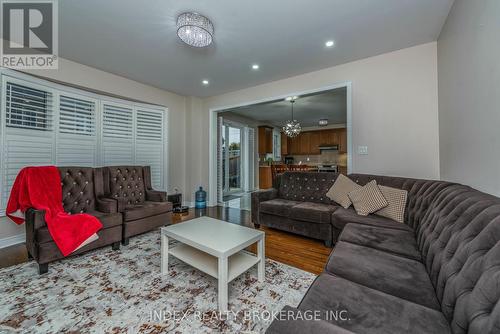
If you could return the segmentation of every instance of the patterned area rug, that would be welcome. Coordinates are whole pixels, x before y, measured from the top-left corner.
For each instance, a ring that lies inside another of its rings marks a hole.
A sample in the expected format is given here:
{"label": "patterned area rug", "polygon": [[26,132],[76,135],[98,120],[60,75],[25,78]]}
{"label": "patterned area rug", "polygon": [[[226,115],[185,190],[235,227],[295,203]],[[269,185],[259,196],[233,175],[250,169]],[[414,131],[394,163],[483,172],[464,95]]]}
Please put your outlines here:
{"label": "patterned area rug", "polygon": [[119,251],[113,251],[108,247],[79,256],[69,258],[49,265],[49,274],[38,276],[36,263],[30,262],[0,270],[0,333],[50,333],[73,332],[96,333],[179,333],[246,332],[263,333],[272,320],[271,314],[280,310],[285,305],[297,306],[316,275],[270,260],[266,260],[266,283],[259,283],[256,278],[256,268],[252,269],[231,282],[229,288],[229,312],[220,314],[217,310],[217,280],[176,259],[170,258],[169,275],[161,276],[160,271],[160,253],[159,230],[130,239],[130,244]]}

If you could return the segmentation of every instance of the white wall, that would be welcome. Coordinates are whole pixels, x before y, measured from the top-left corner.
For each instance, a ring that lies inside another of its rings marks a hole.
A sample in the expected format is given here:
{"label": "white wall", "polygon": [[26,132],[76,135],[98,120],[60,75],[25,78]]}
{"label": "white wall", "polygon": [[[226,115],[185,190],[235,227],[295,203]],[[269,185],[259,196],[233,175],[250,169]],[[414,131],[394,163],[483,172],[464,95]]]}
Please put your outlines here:
{"label": "white wall", "polygon": [[200,123],[206,124],[202,132],[197,128],[186,130],[196,137],[196,143],[202,143],[201,155],[197,158],[199,169],[196,175],[201,175],[201,183],[208,184],[209,170],[206,164],[209,159],[209,142],[208,137],[209,109],[227,107],[284,96],[298,92],[313,90],[343,82],[352,82],[353,101],[353,150],[359,145],[367,145],[370,153],[365,156],[353,154],[353,172],[439,179],[439,168],[438,101],[437,78],[437,46],[434,42],[317,71],[205,99],[197,117]]}
{"label": "white wall", "polygon": [[500,22],[500,1],[495,0],[472,1],[468,0],[456,0],[452,8],[438,41],[440,148],[441,156],[441,175],[443,179],[464,183],[489,193],[500,196],[500,46],[499,40]]}
{"label": "white wall", "polygon": [[[186,98],[182,96],[115,75],[60,58],[58,70],[44,70],[30,71],[30,73],[40,76],[102,91],[150,103],[162,105],[169,108],[168,141],[169,156],[168,161],[168,172],[169,192],[178,187],[181,191],[186,191],[186,165],[186,134],[185,130],[186,118]],[[0,245],[10,237],[14,242],[16,237],[24,232],[24,225],[18,226],[6,218],[0,218]]]}

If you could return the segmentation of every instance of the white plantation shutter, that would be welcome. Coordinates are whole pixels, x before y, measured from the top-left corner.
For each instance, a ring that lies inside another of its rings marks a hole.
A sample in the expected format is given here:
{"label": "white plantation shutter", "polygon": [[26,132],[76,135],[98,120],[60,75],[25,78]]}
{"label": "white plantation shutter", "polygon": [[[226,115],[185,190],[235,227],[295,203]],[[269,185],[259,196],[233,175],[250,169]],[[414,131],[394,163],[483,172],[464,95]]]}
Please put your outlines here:
{"label": "white plantation shutter", "polygon": [[25,166],[48,165],[53,164],[55,151],[54,144],[54,134],[52,130],[53,108],[52,102],[53,94],[44,88],[29,84],[22,84],[4,81],[2,95],[4,96],[3,105],[4,114],[2,131],[3,133],[1,169],[1,214],[3,215],[13,183],[19,171]]}
{"label": "white plantation shutter", "polygon": [[135,150],[136,164],[141,165],[147,165],[151,166],[151,178],[153,188],[160,189],[164,188],[163,176],[164,164],[163,165],[164,157],[164,115],[162,111],[138,109],[136,113],[136,131]]}
{"label": "white plantation shutter", "polygon": [[96,101],[84,97],[64,95],[60,95],[59,102],[59,131],[57,139],[57,144],[56,165],[63,166],[82,166],[91,167],[97,165],[97,157],[96,112]]}
{"label": "white plantation shutter", "polygon": [[0,215],[4,215],[11,188],[18,173],[24,166],[52,165],[63,166],[87,166],[91,167],[119,165],[146,165],[151,166],[153,188],[166,189],[165,171],[166,163],[165,149],[167,134],[165,110],[117,99],[111,101],[103,96],[39,80],[23,80],[0,72],[1,77],[0,150]]}
{"label": "white plantation shutter", "polygon": [[5,94],[6,104],[6,126],[11,127],[46,131],[50,131],[52,126],[52,93],[46,91],[41,89],[37,89],[29,86],[8,82],[7,81]]}
{"label": "white plantation shutter", "polygon": [[134,137],[133,130],[134,126],[133,113],[133,109],[123,106],[104,103],[102,110],[102,157],[102,165],[106,166],[121,165],[130,165],[134,163]]}

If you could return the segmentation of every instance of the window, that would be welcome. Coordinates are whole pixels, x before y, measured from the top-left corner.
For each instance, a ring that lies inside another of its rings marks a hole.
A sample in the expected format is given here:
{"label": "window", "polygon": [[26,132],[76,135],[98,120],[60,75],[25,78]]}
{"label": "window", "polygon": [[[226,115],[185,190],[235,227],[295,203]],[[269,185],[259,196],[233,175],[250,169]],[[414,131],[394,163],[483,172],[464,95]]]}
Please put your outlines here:
{"label": "window", "polygon": [[11,188],[20,169],[26,166],[47,165],[68,165],[93,167],[111,165],[151,165],[153,187],[165,190],[166,164],[165,152],[166,142],[166,120],[165,109],[111,98],[31,78],[20,74],[15,77],[5,74],[0,69],[2,103],[0,129],[0,215],[4,215],[4,209],[7,203]]}
{"label": "window", "polygon": [[60,96],[59,119],[59,132],[64,133],[75,134],[91,136],[95,134],[95,104],[94,102],[62,95]]}
{"label": "window", "polygon": [[6,88],[6,125],[9,127],[24,128],[40,130],[50,130],[50,113],[52,106],[52,98],[51,94],[45,91],[32,88],[8,82]]}

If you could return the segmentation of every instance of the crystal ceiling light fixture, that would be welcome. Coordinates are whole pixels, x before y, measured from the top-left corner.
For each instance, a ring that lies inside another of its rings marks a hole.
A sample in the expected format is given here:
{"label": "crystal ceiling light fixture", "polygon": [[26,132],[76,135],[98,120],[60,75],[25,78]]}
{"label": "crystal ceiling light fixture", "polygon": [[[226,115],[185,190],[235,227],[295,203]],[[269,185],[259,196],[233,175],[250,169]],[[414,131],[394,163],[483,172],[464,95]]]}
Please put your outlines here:
{"label": "crystal ceiling light fixture", "polygon": [[291,99],[290,101],[291,105],[291,120],[286,121],[286,122],[282,129],[286,136],[293,138],[297,137],[300,133],[301,131],[301,127],[300,123],[296,120],[295,121],[293,113],[294,111],[294,107],[295,99]]}
{"label": "crystal ceiling light fixture", "polygon": [[212,43],[214,34],[214,28],[212,22],[206,17],[200,14],[193,12],[186,12],[179,15],[177,19],[177,35],[183,42],[191,46],[200,48],[208,46]]}

